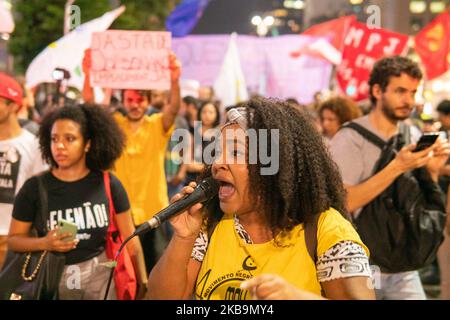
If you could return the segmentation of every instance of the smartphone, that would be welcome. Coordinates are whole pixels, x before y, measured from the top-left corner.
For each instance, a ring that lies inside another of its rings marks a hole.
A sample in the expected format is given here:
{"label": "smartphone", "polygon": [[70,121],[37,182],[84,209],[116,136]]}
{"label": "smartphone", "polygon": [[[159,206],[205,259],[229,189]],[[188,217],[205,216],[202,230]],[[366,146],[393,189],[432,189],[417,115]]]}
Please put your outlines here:
{"label": "smartphone", "polygon": [[58,222],[58,228],[59,226],[58,234],[70,233],[71,235],[67,237],[62,239],[64,241],[71,241],[75,240],[78,229],[76,224],[73,223],[63,219],[60,219]]}
{"label": "smartphone", "polygon": [[428,148],[434,144],[439,136],[440,136],[440,133],[438,132],[435,132],[431,133],[426,133],[422,135],[417,143],[417,147],[412,151],[415,152],[421,151]]}

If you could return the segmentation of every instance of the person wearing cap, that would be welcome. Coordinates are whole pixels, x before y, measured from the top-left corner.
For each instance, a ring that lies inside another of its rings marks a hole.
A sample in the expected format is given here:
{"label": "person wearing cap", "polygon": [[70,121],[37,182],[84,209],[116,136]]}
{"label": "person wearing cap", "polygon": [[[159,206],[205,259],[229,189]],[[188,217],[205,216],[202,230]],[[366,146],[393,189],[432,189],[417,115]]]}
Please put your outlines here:
{"label": "person wearing cap", "polygon": [[32,176],[44,170],[46,166],[41,158],[37,139],[28,131],[21,128],[17,117],[17,113],[22,105],[23,94],[21,87],[17,81],[8,75],[0,72],[0,269],[3,264],[7,249],[7,238],[13,206],[14,199],[16,194],[26,180]]}

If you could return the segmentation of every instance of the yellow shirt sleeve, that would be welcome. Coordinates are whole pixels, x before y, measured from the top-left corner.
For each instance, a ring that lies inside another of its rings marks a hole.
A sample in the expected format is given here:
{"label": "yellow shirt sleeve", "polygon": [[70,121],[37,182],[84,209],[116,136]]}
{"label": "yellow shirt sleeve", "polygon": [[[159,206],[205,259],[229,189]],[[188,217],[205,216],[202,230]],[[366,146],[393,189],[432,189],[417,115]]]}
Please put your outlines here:
{"label": "yellow shirt sleeve", "polygon": [[357,232],[350,222],[346,219],[337,211],[332,208],[321,214],[318,223],[318,228],[317,232],[318,236],[317,256],[321,256],[329,249],[338,243],[344,241],[351,241],[357,243],[362,246],[368,256],[369,256],[369,251],[360,238]]}

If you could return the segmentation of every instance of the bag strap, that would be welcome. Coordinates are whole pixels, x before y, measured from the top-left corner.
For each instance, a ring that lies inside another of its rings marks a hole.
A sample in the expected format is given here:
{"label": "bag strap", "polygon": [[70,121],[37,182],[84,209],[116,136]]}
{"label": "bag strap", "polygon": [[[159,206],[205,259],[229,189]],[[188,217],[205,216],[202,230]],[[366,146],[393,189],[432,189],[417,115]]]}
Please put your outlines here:
{"label": "bag strap", "polygon": [[385,141],[369,130],[359,124],[355,122],[349,122],[341,127],[341,129],[344,128],[349,128],[354,130],[357,132],[367,140],[379,148],[382,149],[385,147],[386,143]]}
{"label": "bag strap", "polygon": [[[304,225],[305,235],[305,241],[308,253],[314,263],[315,268],[317,269],[317,265],[318,257],[317,253],[318,241],[317,237],[318,223],[321,214],[317,214],[312,217],[311,221],[305,221]],[[321,295],[325,297],[325,293],[322,286],[319,282],[321,289]]]}
{"label": "bag strap", "polygon": [[402,135],[403,141],[406,144],[404,145],[409,145],[411,142],[411,131],[410,126],[403,122],[400,122],[399,127],[399,133]]}
{"label": "bag strap", "polygon": [[114,208],[114,204],[112,200],[111,190],[110,181],[110,177],[109,173],[105,171],[104,173],[103,171],[103,177],[106,195],[108,199],[109,205],[109,216],[110,222],[108,230],[111,233],[116,231],[117,227],[115,223],[114,216],[115,209]]}
{"label": "bag strap", "polygon": [[39,236],[45,236],[48,232],[48,226],[47,221],[49,216],[48,207],[48,195],[47,188],[46,184],[44,180],[44,176],[49,172],[47,171],[43,173],[36,176],[37,180],[38,187],[39,201],[39,212],[35,217],[34,226]]}

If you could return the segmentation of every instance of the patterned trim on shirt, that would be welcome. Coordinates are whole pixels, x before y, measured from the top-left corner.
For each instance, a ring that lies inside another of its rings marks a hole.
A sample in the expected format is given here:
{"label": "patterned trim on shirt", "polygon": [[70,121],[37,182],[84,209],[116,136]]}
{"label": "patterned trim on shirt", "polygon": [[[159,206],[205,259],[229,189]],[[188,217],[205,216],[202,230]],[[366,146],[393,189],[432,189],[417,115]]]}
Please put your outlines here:
{"label": "patterned trim on shirt", "polygon": [[193,249],[191,254],[191,258],[199,262],[202,262],[206,253],[206,252],[208,245],[208,240],[206,232],[200,231],[199,235],[195,241]]}
{"label": "patterned trim on shirt", "polygon": [[[199,235],[196,240],[192,251],[191,258],[200,262],[202,262],[206,253],[208,245],[208,236],[204,231],[200,231]],[[238,218],[235,214],[234,219],[234,226],[236,231],[240,237],[245,243],[249,244],[253,243],[249,235],[244,228],[240,223]]]}
{"label": "patterned trim on shirt", "polygon": [[359,276],[371,278],[371,273],[368,256],[366,254],[362,246],[357,243],[350,241],[341,241],[328,250],[318,258],[316,267],[317,269],[317,275],[319,282],[323,282],[338,279]]}
{"label": "patterned trim on shirt", "polygon": [[[350,241],[341,241],[328,250],[322,255],[318,257],[316,268],[317,272],[318,281],[323,282],[343,278],[358,276],[371,277],[371,272],[369,264],[369,260],[362,246],[357,243]],[[191,256],[194,260],[201,262],[203,261],[208,245],[208,235],[203,231],[201,231],[194,244]],[[234,224],[236,231],[243,241],[249,244],[253,243],[249,235],[245,230],[243,226],[239,223],[239,220],[235,215],[234,220]]]}
{"label": "patterned trim on shirt", "polygon": [[236,231],[242,240],[247,244],[253,244],[253,242],[250,237],[250,236],[239,221],[238,217],[235,214],[234,219],[234,224]]}

